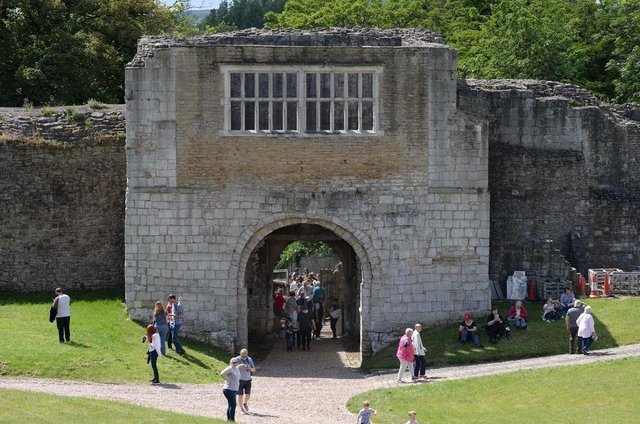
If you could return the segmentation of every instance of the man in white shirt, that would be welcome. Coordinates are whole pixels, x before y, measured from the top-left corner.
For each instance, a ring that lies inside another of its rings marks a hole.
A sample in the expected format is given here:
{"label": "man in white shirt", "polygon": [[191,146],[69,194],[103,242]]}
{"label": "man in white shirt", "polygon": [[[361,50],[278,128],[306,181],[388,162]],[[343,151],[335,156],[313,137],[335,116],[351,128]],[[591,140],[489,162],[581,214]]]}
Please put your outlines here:
{"label": "man in white shirt", "polygon": [[426,379],[426,357],[425,359],[426,350],[423,345],[420,333],[422,329],[421,324],[417,323],[414,328],[416,328],[412,335],[412,341],[414,349],[414,371],[413,380],[422,380]]}
{"label": "man in white shirt", "polygon": [[69,296],[63,293],[61,288],[56,288],[55,292],[56,294],[52,305],[56,310],[56,321],[60,343],[70,342],[70,305],[71,301]]}

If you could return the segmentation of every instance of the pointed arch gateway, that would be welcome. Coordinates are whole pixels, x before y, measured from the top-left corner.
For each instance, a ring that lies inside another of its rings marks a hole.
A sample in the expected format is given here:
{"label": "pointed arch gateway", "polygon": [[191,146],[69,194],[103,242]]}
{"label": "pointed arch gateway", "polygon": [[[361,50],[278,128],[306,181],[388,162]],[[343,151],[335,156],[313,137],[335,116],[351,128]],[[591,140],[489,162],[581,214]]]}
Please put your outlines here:
{"label": "pointed arch gateway", "polygon": [[[301,239],[325,241],[333,245],[349,246],[347,250],[338,248],[342,262],[353,259],[349,265],[351,295],[348,300],[358,303],[349,305],[352,311],[349,317],[349,323],[358,334],[352,334],[360,339],[360,353],[365,355],[371,352],[371,316],[370,312],[371,284],[373,277],[373,270],[377,262],[371,242],[365,233],[356,229],[350,228],[349,224],[338,219],[315,216],[280,215],[271,217],[244,230],[234,251],[231,264],[231,271],[236,273],[231,280],[236,282],[238,289],[237,298],[238,316],[236,325],[237,331],[237,342],[245,347],[251,341],[249,336],[252,323],[252,315],[249,302],[255,294],[250,279],[255,272],[255,267],[251,260],[256,258],[258,249],[262,251],[263,262],[270,262],[265,258],[277,256],[288,243],[282,243],[287,238],[292,241]],[[274,244],[265,242],[276,240],[282,242],[275,248],[277,253],[267,251]],[[256,266],[269,267],[265,263]],[[267,269],[270,275],[272,269]]]}

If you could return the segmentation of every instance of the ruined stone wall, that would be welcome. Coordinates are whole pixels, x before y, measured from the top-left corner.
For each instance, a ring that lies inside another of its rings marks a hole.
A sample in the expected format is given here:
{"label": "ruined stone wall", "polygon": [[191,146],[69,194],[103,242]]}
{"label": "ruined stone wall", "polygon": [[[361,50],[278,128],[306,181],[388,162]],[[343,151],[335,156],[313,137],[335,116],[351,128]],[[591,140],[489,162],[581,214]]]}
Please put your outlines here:
{"label": "ruined stone wall", "polygon": [[85,107],[33,109],[0,109],[0,290],[52,291],[57,285],[69,290],[119,287],[123,286],[125,164],[123,106],[114,106],[104,110],[92,110]]}
{"label": "ruined stone wall", "polygon": [[[640,161],[640,124],[598,105],[598,101],[586,91],[570,85],[540,81],[467,81],[459,82],[458,101],[460,109],[487,119],[489,125],[490,153],[489,181],[491,194],[491,259],[490,276],[501,282],[515,270],[522,269],[535,273],[539,267],[537,257],[545,256],[533,241],[551,240],[573,267],[584,273],[590,267],[615,267],[630,269],[640,263]],[[568,265],[564,271],[560,269],[550,273],[552,278],[566,278],[570,269]],[[628,107],[619,109],[632,118],[634,109]]]}

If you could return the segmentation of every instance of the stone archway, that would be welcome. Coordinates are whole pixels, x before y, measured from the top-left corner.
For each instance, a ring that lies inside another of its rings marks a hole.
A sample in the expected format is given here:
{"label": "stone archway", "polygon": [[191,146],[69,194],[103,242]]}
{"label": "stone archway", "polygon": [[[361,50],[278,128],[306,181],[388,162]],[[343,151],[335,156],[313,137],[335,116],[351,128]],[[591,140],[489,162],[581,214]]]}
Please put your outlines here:
{"label": "stone archway", "polygon": [[[364,233],[349,229],[347,224],[322,217],[294,216],[281,216],[245,230],[240,238],[240,244],[234,251],[231,270],[235,270],[238,274],[231,276],[238,284],[238,297],[237,342],[241,345],[248,345],[250,328],[249,299],[256,294],[251,292],[251,287],[247,283],[250,262],[258,250],[264,262],[263,266],[270,272],[269,265],[290,240],[304,239],[325,240],[335,244],[342,259],[349,263],[349,270],[354,276],[351,281],[353,292],[348,298],[358,302],[351,306],[351,320],[357,320],[353,326],[359,334],[361,354],[371,352],[371,324],[370,307],[372,272],[372,245]],[[263,302],[261,306],[270,307],[270,303]],[[264,275],[265,269],[260,272]],[[265,249],[266,244],[271,245]],[[353,287],[355,281],[357,286]]]}

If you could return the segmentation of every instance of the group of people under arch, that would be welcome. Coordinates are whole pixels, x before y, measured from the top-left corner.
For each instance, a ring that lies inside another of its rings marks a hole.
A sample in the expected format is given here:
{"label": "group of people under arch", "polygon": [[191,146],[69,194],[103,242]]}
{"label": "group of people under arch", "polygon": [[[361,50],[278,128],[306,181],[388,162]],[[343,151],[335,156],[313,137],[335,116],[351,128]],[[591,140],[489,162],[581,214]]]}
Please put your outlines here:
{"label": "group of people under arch", "polygon": [[295,347],[301,350],[311,350],[311,339],[320,340],[325,319],[329,319],[333,339],[337,338],[337,322],[341,315],[341,310],[335,297],[328,298],[329,306],[325,305],[327,299],[326,290],[313,272],[298,273],[296,269],[287,285],[288,292],[285,296],[282,288],[278,288],[274,294],[273,304],[275,317],[283,322],[287,351],[293,351]]}

